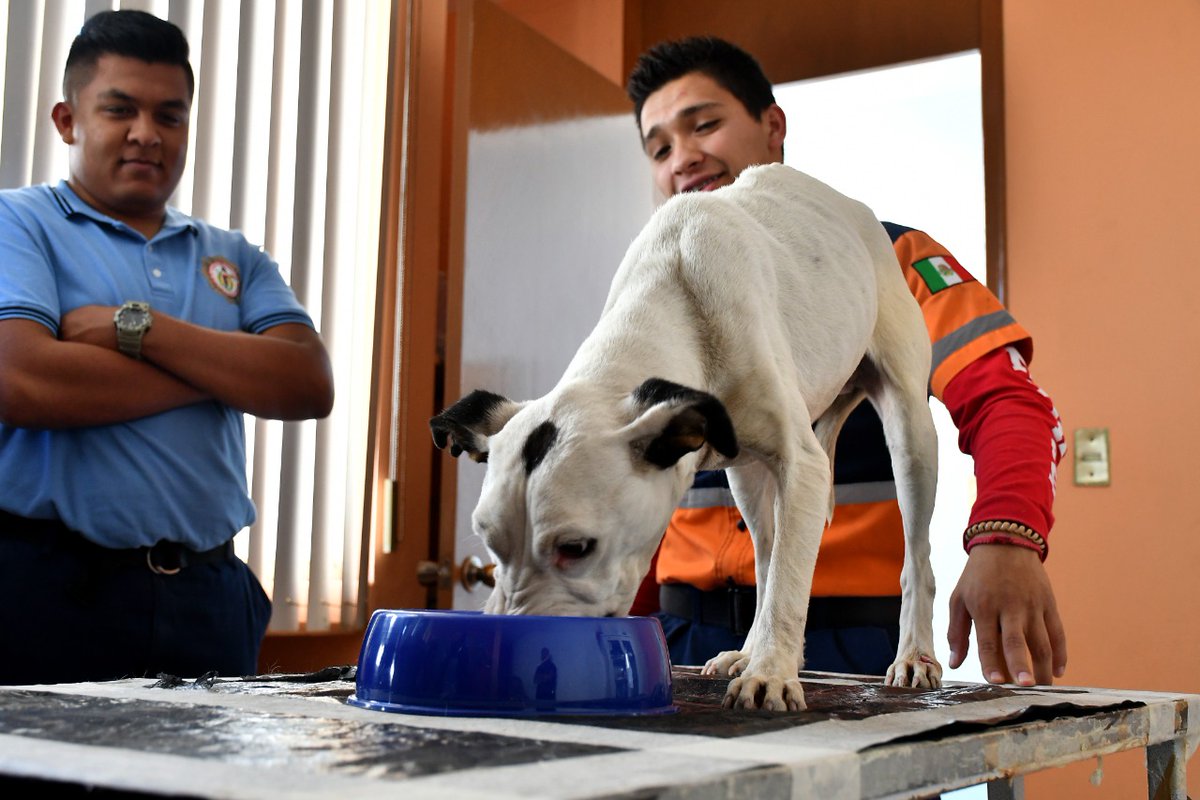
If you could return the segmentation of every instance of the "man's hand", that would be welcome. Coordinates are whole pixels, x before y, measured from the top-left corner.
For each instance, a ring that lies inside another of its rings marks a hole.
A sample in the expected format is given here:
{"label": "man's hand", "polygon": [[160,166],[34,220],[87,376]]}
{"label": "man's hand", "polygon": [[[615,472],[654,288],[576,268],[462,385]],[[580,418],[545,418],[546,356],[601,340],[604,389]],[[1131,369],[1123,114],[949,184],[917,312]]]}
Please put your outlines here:
{"label": "man's hand", "polygon": [[959,582],[950,598],[949,642],[951,647],[950,668],[962,665],[969,650],[969,634],[974,621],[983,675],[991,683],[1014,682],[1023,686],[1053,683],[1053,678],[1064,675],[1067,659],[1066,638],[1049,579],[1037,553],[1024,547],[1002,544],[980,544],[973,547]]}
{"label": "man's hand", "polygon": [[114,316],[117,308],[112,306],[88,305],[71,310],[61,317],[59,329],[59,338],[63,341],[103,347],[112,350],[117,350],[117,343]]}

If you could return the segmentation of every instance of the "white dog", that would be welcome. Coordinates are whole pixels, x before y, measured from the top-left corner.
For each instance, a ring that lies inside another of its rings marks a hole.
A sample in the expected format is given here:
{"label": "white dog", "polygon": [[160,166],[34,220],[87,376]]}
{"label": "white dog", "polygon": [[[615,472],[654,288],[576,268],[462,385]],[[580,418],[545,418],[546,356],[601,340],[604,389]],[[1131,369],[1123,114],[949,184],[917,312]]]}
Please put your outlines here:
{"label": "white dog", "polygon": [[866,396],[880,413],[889,446],[905,529],[899,650],[885,680],[893,685],[938,687],[942,676],[932,645],[933,581],[927,541],[936,483],[936,438],[926,396],[931,357],[928,334],[884,229],[867,207],[788,167],[776,164],[747,169],[733,185],[711,193],[678,195],[662,206],[631,245],[613,281],[602,316],[550,394],[521,403],[476,390],[430,421],[436,444],[489,464],[472,524],[497,563],[495,588],[485,609],[492,613],[612,616],[626,614],[674,509],[699,469],[727,468],[731,490],[753,536],[758,591],[756,615],[742,650],[720,653],[704,670],[732,676],[725,705],[779,710],[805,707],[798,671],[803,665],[803,637],[814,566],[825,523],[832,511],[832,462],[837,435],[848,414]]}

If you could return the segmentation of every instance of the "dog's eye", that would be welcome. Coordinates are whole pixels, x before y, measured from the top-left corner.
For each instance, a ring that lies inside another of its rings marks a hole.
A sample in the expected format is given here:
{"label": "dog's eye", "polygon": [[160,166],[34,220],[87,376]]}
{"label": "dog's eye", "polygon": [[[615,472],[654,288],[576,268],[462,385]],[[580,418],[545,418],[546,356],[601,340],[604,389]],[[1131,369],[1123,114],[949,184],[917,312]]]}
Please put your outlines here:
{"label": "dog's eye", "polygon": [[595,550],[597,541],[594,537],[584,539],[559,541],[555,546],[556,559],[560,565],[582,559],[592,554]]}

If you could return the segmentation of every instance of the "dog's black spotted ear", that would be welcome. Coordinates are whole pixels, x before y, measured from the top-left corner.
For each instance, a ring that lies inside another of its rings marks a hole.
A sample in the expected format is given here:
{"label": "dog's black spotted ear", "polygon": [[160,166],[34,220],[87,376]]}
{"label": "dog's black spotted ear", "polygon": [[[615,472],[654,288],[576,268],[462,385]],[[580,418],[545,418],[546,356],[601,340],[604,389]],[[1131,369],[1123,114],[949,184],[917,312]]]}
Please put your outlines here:
{"label": "dog's black spotted ear", "polygon": [[501,429],[523,404],[514,402],[502,396],[482,390],[475,390],[433,418],[429,422],[435,445],[440,449],[449,448],[450,454],[455,457],[465,452],[476,462],[487,462],[486,439]]}
{"label": "dog's black spotted ear", "polygon": [[632,426],[647,461],[663,469],[670,467],[686,454],[697,451],[706,444],[727,458],[735,458],[739,451],[736,436],[732,423],[722,403],[713,395],[658,378],[650,378],[636,389],[631,396],[642,413]]}

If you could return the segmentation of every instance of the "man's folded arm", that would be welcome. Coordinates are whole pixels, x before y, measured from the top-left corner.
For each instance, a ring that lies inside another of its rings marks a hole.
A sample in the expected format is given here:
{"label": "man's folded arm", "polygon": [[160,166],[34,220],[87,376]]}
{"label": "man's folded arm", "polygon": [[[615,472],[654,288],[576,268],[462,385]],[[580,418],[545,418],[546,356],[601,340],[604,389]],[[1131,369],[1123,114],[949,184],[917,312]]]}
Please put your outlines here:
{"label": "man's folded arm", "polygon": [[149,363],[128,358],[115,350],[59,340],[42,323],[17,318],[0,320],[0,414],[0,423],[17,427],[50,429],[119,423],[207,400],[205,393]]}
{"label": "man's folded arm", "polygon": [[332,409],[334,393],[331,365],[323,343],[315,331],[302,323],[282,323],[255,334],[239,331],[218,331],[167,317],[161,319],[156,315],[155,322],[143,339],[142,352],[145,359],[228,405],[261,417],[290,420],[326,417]]}

